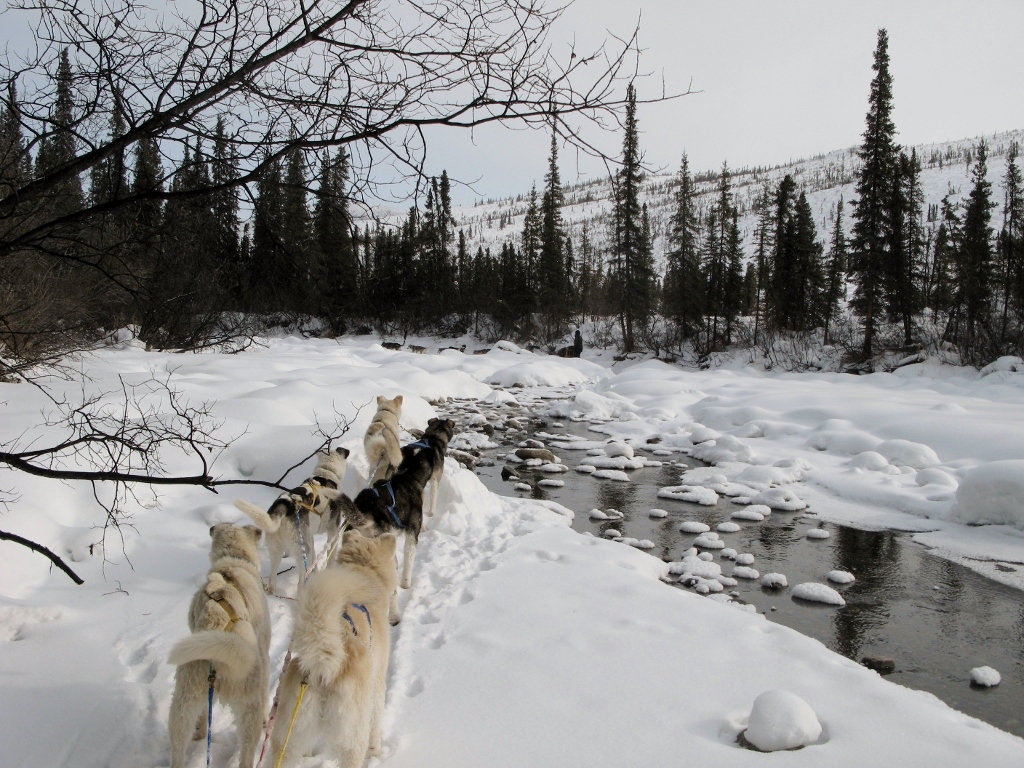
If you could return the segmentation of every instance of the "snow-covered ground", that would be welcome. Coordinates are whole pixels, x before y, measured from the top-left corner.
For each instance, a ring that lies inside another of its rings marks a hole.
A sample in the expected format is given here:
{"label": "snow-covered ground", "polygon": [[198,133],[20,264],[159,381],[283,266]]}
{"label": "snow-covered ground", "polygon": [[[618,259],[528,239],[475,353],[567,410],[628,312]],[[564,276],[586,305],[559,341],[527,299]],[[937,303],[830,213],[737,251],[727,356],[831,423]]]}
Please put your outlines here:
{"label": "snow-covered ground", "polygon": [[[493,496],[472,473],[448,460],[438,510],[422,537],[412,589],[401,595],[403,622],[395,629],[381,766],[600,766],[694,764],[762,765],[767,760],[813,766],[1024,764],[1024,741],[953,710],[932,696],[893,684],[813,640],[731,605],[664,585],[670,566],[633,547],[573,532],[570,511],[555,504]],[[479,398],[487,408],[517,413],[509,393],[495,395],[492,386],[577,387],[573,399],[545,400],[548,415],[587,420],[640,457],[661,459],[685,450],[717,465],[682,475],[680,484],[760,505],[806,503],[820,518],[916,531],[920,541],[1012,581],[1024,570],[996,571],[995,564],[1024,564],[1024,375],[1009,361],[986,373],[921,365],[869,376],[770,374],[749,369],[690,372],[651,360],[614,372],[589,349],[582,361],[536,356],[508,344],[485,355],[392,353],[367,338],[335,341],[281,338],[240,355],[147,353],[129,344],[83,358],[88,391],[105,391],[173,371],[171,381],[191,403],[209,402],[223,437],[237,437],[213,467],[217,477],[273,479],[317,444],[315,425],[332,427],[336,412],[354,421],[339,443],[353,450],[344,488],[355,493],[368,472],[360,441],[376,394],[404,394],[403,427],[422,428],[442,397]],[[208,527],[217,521],[244,521],[231,503],[237,496],[267,505],[273,491],[231,487],[217,496],[196,488],[140,489],[130,524],[98,546],[103,518],[89,487],[0,471],[0,488],[17,496],[0,519],[0,528],[41,542],[66,558],[87,583],[77,587],[40,556],[10,543],[0,543],[0,766],[164,766],[169,761],[166,721],[173,679],[166,652],[186,631],[187,602],[207,567]],[[735,744],[758,695],[785,690],[809,704],[822,728],[815,744],[769,758]],[[25,443],[40,434],[47,401],[27,385],[0,384],[0,441]],[[229,713],[218,708],[214,716],[213,764],[229,764],[237,742]],[[273,661],[278,669],[287,649],[291,603],[271,597]],[[48,385],[71,398],[81,397],[81,384],[54,379]],[[574,467],[593,456],[559,449],[560,459]],[[166,455],[169,471],[194,471],[181,456]],[[204,765],[204,750],[197,744],[188,765]],[[312,755],[301,760],[304,768],[332,764]],[[312,467],[303,465],[286,479],[297,484]],[[294,571],[280,582],[294,588]]]}

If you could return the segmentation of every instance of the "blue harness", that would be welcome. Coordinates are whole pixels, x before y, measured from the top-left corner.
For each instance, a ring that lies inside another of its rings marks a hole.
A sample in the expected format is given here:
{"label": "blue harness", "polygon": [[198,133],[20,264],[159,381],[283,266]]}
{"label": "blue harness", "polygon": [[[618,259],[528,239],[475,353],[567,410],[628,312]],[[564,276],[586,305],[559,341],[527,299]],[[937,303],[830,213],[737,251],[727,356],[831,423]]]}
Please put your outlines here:
{"label": "blue harness", "polygon": [[397,528],[403,529],[404,526],[395,510],[396,498],[392,486],[391,479],[382,484],[379,484],[372,489],[377,496],[380,497],[380,487],[386,487],[391,497],[391,504],[385,506]]}
{"label": "blue harness", "polygon": [[432,448],[431,444],[425,437],[417,442],[411,443],[404,447],[417,448]]}
{"label": "blue harness", "polygon": [[[365,614],[369,626],[372,630],[372,622],[369,611],[364,604],[360,604],[352,603],[351,605]],[[358,631],[352,618],[347,612],[343,612],[342,616],[351,626],[355,635],[358,636]]]}

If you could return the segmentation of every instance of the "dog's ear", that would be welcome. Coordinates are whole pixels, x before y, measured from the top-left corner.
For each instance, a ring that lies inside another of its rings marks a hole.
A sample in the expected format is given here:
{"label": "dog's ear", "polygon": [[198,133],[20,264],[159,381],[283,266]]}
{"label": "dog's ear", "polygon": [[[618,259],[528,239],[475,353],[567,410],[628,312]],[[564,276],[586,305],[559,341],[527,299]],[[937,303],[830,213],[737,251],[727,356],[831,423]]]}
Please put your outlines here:
{"label": "dog's ear", "polygon": [[350,454],[350,450],[346,448],[338,446],[335,450],[335,452],[341,455],[345,459],[349,458]]}
{"label": "dog's ear", "polygon": [[379,407],[386,401],[386,397],[382,395],[378,395],[376,398],[377,406]]}
{"label": "dog's ear", "polygon": [[213,535],[214,537],[215,530],[217,526],[216,525],[209,527],[209,533],[212,539]]}
{"label": "dog's ear", "polygon": [[393,400],[394,405],[397,406],[401,406],[403,402],[403,396],[401,395],[397,395]]}
{"label": "dog's ear", "polygon": [[365,538],[359,530],[355,529],[349,529],[344,533],[342,545],[344,546],[354,541],[360,540]]}
{"label": "dog's ear", "polygon": [[262,536],[262,530],[257,527],[250,525],[246,525],[248,526],[244,526],[242,530],[246,532],[250,536],[254,542],[258,543]]}
{"label": "dog's ear", "polygon": [[434,418],[430,418],[428,421],[427,427],[430,428],[434,427],[436,424],[440,422],[440,419],[439,419],[435,417]]}

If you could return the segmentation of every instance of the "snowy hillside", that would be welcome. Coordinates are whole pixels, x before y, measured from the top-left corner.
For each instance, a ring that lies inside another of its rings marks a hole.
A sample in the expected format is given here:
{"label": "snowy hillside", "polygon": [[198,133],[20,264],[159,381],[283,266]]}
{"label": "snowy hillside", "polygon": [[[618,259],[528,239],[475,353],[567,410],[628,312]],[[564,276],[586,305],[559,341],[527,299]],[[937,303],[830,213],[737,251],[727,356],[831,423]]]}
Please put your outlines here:
{"label": "snowy hillside", "polygon": [[[854,181],[859,162],[854,147],[769,168],[748,168],[730,169],[734,200],[740,215],[740,226],[747,254],[753,250],[754,204],[765,182],[774,190],[786,174],[793,174],[799,190],[806,192],[815,215],[820,241],[826,242],[832,226],[836,203],[841,196],[847,202],[854,198]],[[925,197],[925,207],[938,204],[951,188],[954,192],[950,199],[958,200],[969,191],[969,181],[978,141],[983,138],[988,144],[988,178],[993,183],[994,201],[1002,200],[1001,179],[1005,171],[1005,156],[1012,141],[1024,143],[1024,129],[985,136],[904,148],[915,149],[922,166],[921,184]],[[526,191],[518,196],[455,209],[456,226],[465,229],[472,253],[477,247],[490,248],[495,255],[505,241],[518,242],[530,194]],[[565,188],[566,205],[563,214],[574,242],[578,244],[583,225],[588,225],[591,240],[600,248],[606,242],[611,212],[610,187],[608,180],[597,180]],[[677,168],[671,168],[645,179],[643,200],[650,208],[655,256],[659,261],[664,253],[669,220],[672,213]],[[699,198],[698,207],[702,212],[711,207],[717,193],[720,169],[701,171],[692,169]],[[543,182],[544,158],[536,158],[538,196]]]}

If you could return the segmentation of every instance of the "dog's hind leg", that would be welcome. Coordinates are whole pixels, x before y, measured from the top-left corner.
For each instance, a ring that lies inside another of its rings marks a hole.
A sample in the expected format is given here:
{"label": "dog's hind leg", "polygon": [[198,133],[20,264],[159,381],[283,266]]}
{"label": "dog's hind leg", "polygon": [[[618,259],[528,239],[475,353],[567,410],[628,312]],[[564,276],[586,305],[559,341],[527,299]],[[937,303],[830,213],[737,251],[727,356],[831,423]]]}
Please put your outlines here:
{"label": "dog's hind leg", "polygon": [[385,704],[387,667],[387,656],[380,665],[374,680],[370,716],[370,724],[368,750],[367,757],[380,757],[382,748],[382,721]]}
{"label": "dog's hind leg", "polygon": [[239,733],[239,768],[252,768],[255,762],[256,754],[263,728],[262,695],[255,701],[248,701],[232,707],[234,717]]}
{"label": "dog's hind leg", "polygon": [[441,478],[443,471],[443,465],[433,474],[430,481],[431,495],[430,506],[428,515],[432,517],[435,513],[439,494]]}
{"label": "dog's hind leg", "polygon": [[284,553],[284,548],[277,539],[272,537],[267,540],[268,551],[270,568],[268,582],[268,593],[277,595],[277,576]]}
{"label": "dog's hind leg", "polygon": [[202,662],[191,662],[177,668],[175,675],[175,686],[170,709],[168,725],[171,754],[170,768],[184,768],[186,747],[191,738],[206,738],[206,717],[204,712],[208,688],[206,682],[208,663]]}
{"label": "dog's hind leg", "polygon": [[418,532],[413,530],[408,530],[405,535],[405,539],[401,585],[402,589],[409,589],[411,586],[411,577],[416,554],[418,539]]}

